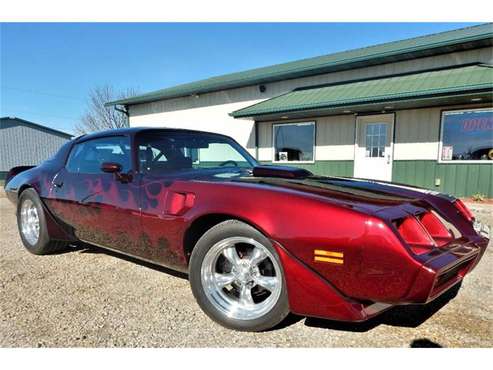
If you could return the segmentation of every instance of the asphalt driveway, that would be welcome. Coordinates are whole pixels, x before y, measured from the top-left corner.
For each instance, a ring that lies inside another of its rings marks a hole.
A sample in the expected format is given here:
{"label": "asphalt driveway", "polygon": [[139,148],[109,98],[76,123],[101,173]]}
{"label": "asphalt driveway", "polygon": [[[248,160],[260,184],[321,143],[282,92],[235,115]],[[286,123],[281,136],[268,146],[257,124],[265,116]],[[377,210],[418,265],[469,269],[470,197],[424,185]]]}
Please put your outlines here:
{"label": "asphalt driveway", "polygon": [[[361,324],[345,324],[327,320],[309,319],[292,316],[280,327],[265,333],[241,333],[225,329],[208,319],[195,302],[186,279],[167,270],[94,248],[78,248],[66,253],[49,256],[34,256],[25,251],[18,236],[13,206],[3,196],[3,189],[0,188],[0,304],[0,346],[7,347],[243,347],[396,347],[423,346],[466,347],[491,347],[493,343],[493,306],[492,279],[493,249],[489,248],[480,264],[465,280],[456,297],[452,292],[439,301],[427,306],[406,306],[393,309],[369,322]],[[492,206],[482,206],[478,211],[479,218],[493,225]]]}

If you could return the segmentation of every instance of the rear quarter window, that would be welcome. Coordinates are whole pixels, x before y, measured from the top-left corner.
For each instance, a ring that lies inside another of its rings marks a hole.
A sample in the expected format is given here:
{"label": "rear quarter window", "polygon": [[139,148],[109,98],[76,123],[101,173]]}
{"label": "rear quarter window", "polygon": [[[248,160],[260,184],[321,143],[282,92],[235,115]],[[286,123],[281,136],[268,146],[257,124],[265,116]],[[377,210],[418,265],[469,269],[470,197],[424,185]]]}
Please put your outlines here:
{"label": "rear quarter window", "polygon": [[101,168],[102,163],[107,162],[112,162],[119,163],[122,167],[122,172],[128,172],[131,168],[131,152],[129,138],[122,136],[116,136],[112,137],[107,137],[90,140],[74,145],[71,151],[66,164],[66,171],[73,173],[95,174],[102,173]]}

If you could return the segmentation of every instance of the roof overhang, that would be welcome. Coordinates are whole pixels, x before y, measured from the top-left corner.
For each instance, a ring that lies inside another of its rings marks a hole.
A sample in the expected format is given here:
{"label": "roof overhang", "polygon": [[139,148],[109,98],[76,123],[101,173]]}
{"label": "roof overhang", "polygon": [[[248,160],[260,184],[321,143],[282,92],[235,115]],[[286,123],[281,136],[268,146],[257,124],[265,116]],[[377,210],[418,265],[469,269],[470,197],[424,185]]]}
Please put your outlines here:
{"label": "roof overhang", "polygon": [[233,117],[263,121],[275,119],[288,119],[319,116],[388,111],[444,105],[453,105],[469,103],[490,103],[493,99],[493,67],[483,65],[476,65],[443,70],[417,73],[413,74],[333,85],[328,86],[295,90],[291,92],[230,113]]}
{"label": "roof overhang", "polygon": [[270,114],[260,115],[253,117],[244,117],[241,119],[247,119],[254,120],[258,122],[278,120],[290,120],[304,118],[314,118],[324,116],[328,116],[352,114],[384,113],[407,109],[413,109],[442,106],[449,106],[467,104],[485,104],[493,102],[493,96],[491,91],[487,92],[480,92],[468,94],[441,96],[434,96],[426,98],[415,99],[399,101],[390,101],[357,105],[350,105],[343,107],[325,108],[300,111],[285,112],[281,114]]}

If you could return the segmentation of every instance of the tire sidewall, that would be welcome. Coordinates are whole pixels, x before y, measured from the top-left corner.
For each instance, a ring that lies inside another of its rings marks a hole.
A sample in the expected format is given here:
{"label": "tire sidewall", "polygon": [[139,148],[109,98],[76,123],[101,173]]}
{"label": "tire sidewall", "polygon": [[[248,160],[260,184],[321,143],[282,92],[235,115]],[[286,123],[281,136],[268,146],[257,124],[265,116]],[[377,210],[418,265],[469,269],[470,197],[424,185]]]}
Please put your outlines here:
{"label": "tire sidewall", "polygon": [[[254,228],[249,225],[237,220],[229,220],[221,223],[208,230],[198,241],[193,250],[189,267],[189,277],[192,291],[199,305],[208,316],[215,321],[228,328],[243,331],[261,331],[269,329],[275,326],[285,318],[289,312],[286,284],[282,264],[276,251],[269,240],[264,235]],[[279,299],[271,310],[260,318],[248,320],[241,320],[227,317],[220,311],[215,308],[206,295],[203,289],[201,277],[202,262],[209,249],[218,242],[227,238],[238,236],[252,238],[266,247],[271,253],[279,265],[282,283],[281,292]]]}
{"label": "tire sidewall", "polygon": [[[46,218],[45,217],[44,210],[38,195],[35,190],[31,189],[25,189],[21,194],[18,201],[17,206],[17,212],[16,212],[19,234],[23,244],[28,251],[34,254],[40,255],[41,254],[45,254],[45,247],[49,244],[50,240],[47,230]],[[35,245],[31,245],[25,238],[22,232],[21,221],[21,211],[22,205],[27,199],[31,200],[35,206],[37,210],[39,219],[40,228],[39,233],[39,237]]]}

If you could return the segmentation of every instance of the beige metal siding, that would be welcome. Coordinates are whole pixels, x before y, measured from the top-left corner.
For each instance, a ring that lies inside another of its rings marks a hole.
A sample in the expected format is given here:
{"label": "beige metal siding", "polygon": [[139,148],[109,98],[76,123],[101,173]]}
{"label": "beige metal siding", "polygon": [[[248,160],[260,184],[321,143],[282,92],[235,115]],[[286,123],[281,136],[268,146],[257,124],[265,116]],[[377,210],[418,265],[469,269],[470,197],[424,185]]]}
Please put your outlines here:
{"label": "beige metal siding", "polygon": [[167,112],[159,112],[158,110],[152,113],[143,115],[133,115],[133,108],[131,108],[130,123],[131,126],[141,126],[164,127],[190,129],[214,132],[227,135],[232,137],[249,150],[251,154],[255,154],[255,143],[253,125],[253,121],[241,120],[236,120],[230,117],[228,113],[239,108],[243,103],[229,103],[231,104],[214,105],[209,107],[205,107],[183,110],[178,110]]}
{"label": "beige metal siding", "polygon": [[317,119],[316,160],[354,160],[354,154],[355,120],[355,115],[344,115],[342,116],[338,116],[322,117]]}
{"label": "beige metal siding", "polygon": [[258,123],[258,137],[259,135],[258,142],[258,160],[263,161],[272,161],[273,156],[272,143],[272,123],[268,122]]}
{"label": "beige metal siding", "polygon": [[424,160],[428,159],[435,160],[438,158],[438,153],[440,118],[440,108],[431,108],[427,109],[418,109],[398,111],[396,113],[395,127],[394,160],[407,160],[411,159],[420,160]]}

